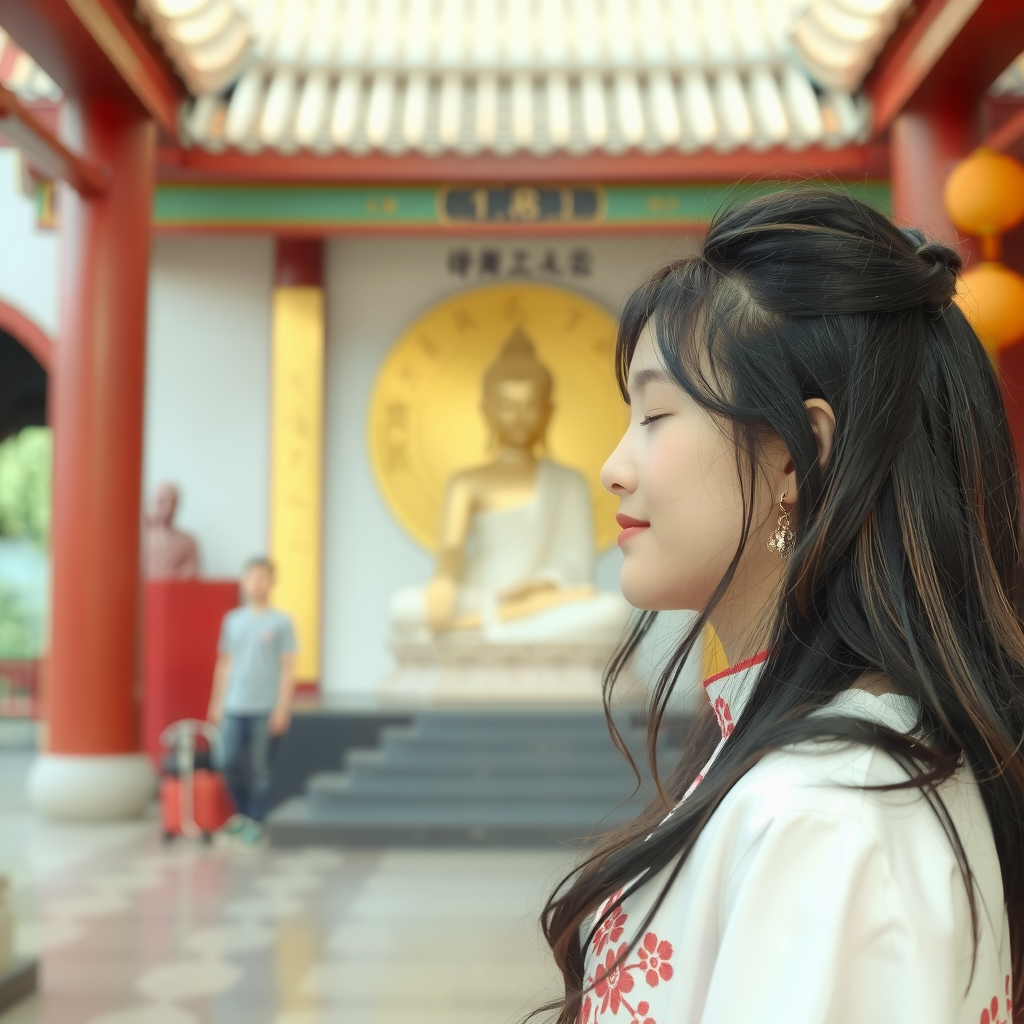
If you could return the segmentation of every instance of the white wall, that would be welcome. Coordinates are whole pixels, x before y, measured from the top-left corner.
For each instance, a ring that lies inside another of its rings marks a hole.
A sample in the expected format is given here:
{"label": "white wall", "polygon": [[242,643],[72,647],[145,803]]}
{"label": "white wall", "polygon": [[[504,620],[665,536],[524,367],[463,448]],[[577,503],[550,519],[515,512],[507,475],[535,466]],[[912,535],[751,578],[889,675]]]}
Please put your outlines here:
{"label": "white wall", "polygon": [[[561,279],[536,274],[534,279],[574,287],[616,312],[631,288],[656,264],[687,247],[683,242],[646,236],[565,241],[507,240],[499,244],[431,239],[338,239],[328,249],[328,359],[326,393],[324,687],[333,692],[371,691],[392,663],[386,647],[386,612],[390,595],[401,586],[427,581],[432,568],[431,557],[400,529],[377,492],[368,461],[365,434],[368,401],[377,369],[386,352],[411,321],[438,301],[466,287],[484,283],[472,269],[464,280],[450,271],[448,261],[453,250],[468,250],[476,261],[482,248],[499,249],[507,259],[517,250],[528,251],[532,266],[539,267],[547,251],[553,251],[564,275]],[[598,585],[617,590],[619,555],[617,547],[598,561]],[[584,246],[594,259],[592,276],[578,279],[567,275],[570,251]]]}
{"label": "white wall", "polygon": [[22,194],[19,183],[20,162],[17,150],[3,147],[0,151],[0,256],[0,300],[16,308],[32,320],[55,341],[58,328],[58,236],[56,230],[41,230],[36,227],[34,200]]}
{"label": "white wall", "polygon": [[203,577],[235,577],[246,558],[266,551],[268,536],[268,497],[270,406],[270,307],[274,245],[269,237],[157,237],[152,249],[148,317],[145,456],[145,493],[148,498],[157,484],[167,479],[179,485],[183,493],[177,525],[198,537]]}
{"label": "white wall", "polygon": [[[371,386],[381,359],[406,326],[433,304],[467,286],[483,283],[473,270],[464,280],[450,272],[448,258],[452,251],[500,249],[507,263],[516,250],[527,250],[535,267],[550,250],[565,271],[571,250],[583,246],[593,255],[593,275],[561,280],[616,311],[631,287],[654,265],[685,248],[685,242],[647,237],[489,243],[432,239],[341,239],[328,247],[328,368],[326,412],[324,686],[330,691],[370,691],[391,665],[385,642],[387,600],[396,588],[428,579],[432,559],[397,526],[377,492],[368,463],[364,429]],[[161,480],[172,480],[183,489],[178,524],[198,537],[204,577],[234,577],[246,558],[266,550],[268,535],[270,368],[270,298],[274,246],[271,238],[194,236],[155,238],[151,259],[147,351],[145,486],[147,497]],[[17,153],[0,148],[0,299],[19,309],[56,340],[58,325],[58,234],[36,228],[34,202],[19,191]],[[615,548],[598,561],[598,585],[616,589],[620,554]]]}

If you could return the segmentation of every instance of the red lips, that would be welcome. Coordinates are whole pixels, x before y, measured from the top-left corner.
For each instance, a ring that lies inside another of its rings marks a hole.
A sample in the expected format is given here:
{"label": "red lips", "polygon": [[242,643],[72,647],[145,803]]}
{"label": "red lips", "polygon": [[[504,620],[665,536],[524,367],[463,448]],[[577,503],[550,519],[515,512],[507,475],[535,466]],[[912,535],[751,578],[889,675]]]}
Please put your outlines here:
{"label": "red lips", "polygon": [[622,529],[617,542],[621,549],[628,540],[650,527],[649,522],[636,519],[622,513],[616,514],[616,521]]}

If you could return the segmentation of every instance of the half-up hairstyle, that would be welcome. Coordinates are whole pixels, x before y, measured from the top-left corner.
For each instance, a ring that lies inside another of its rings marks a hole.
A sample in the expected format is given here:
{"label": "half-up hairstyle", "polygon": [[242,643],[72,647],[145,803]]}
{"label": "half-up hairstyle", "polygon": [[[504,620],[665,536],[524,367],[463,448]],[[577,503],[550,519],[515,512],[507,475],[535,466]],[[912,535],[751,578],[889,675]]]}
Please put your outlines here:
{"label": "half-up hairstyle", "polygon": [[[981,789],[998,849],[1011,936],[1015,1004],[1024,1004],[1024,644],[1018,468],[995,369],[954,299],[960,260],[954,250],[894,226],[885,216],[839,190],[806,187],[764,197],[726,211],[711,224],[698,254],[661,268],[629,298],[622,317],[617,346],[617,370],[622,391],[641,330],[651,322],[663,361],[678,385],[710,412],[732,425],[744,498],[744,530],[729,569],[656,680],[650,700],[648,759],[656,766],[657,733],[684,663],[701,640],[710,614],[728,589],[753,528],[759,452],[767,439],[782,439],[797,469],[796,548],[787,565],[780,603],[766,630],[767,659],[732,735],[699,787],[660,828],[658,823],[688,788],[718,734],[694,738],[677,769],[659,780],[659,796],[634,824],[601,840],[547,903],[541,923],[565,982],[565,999],[553,1005],[559,1024],[575,1024],[585,983],[584,953],[598,925],[619,906],[623,886],[661,885],[639,935],[643,934],[707,822],[732,786],[766,754],[794,742],[837,740],[871,745],[894,756],[944,825],[964,876],[978,933],[973,883],[962,845],[935,787],[967,764]],[[881,673],[920,704],[921,720],[913,736],[840,714],[810,716],[868,672]],[[813,397],[827,400],[837,417],[833,449],[823,468],[803,403]],[[640,614],[605,675],[606,707],[618,675],[654,622],[655,613]]]}

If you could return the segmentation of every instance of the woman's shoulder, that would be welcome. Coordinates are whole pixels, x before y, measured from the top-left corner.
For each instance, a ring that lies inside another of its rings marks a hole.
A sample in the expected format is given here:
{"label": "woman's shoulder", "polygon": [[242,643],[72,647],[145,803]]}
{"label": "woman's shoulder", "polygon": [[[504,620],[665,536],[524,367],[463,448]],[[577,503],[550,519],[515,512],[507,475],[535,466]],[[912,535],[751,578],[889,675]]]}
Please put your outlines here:
{"label": "woman's shoulder", "polygon": [[827,741],[802,743],[768,754],[740,779],[723,801],[721,808],[724,816],[747,818],[755,829],[768,826],[777,819],[798,817],[845,818],[858,823],[871,834],[877,832],[891,813],[903,808],[901,819],[905,818],[905,809],[926,800],[917,788],[882,789],[878,787],[902,786],[908,779],[907,773],[893,757],[883,751],[861,744]]}
{"label": "woman's shoulder", "polygon": [[[914,784],[907,768],[886,750],[867,744],[826,740],[803,742],[768,754],[739,780],[721,804],[722,820],[732,819],[732,831],[753,837],[791,821],[819,822],[823,828],[840,818],[852,824],[860,835],[887,857],[930,859],[933,867],[958,871],[956,851],[943,822],[939,800],[973,864],[982,870],[998,865],[991,830],[978,785],[969,770],[961,769],[929,793]],[[890,693],[878,696],[861,692],[844,695],[826,710],[879,723],[905,733],[917,725],[917,707],[911,699]]]}
{"label": "woman's shoulder", "polygon": [[[758,790],[763,797],[775,792],[782,800],[812,807],[823,805],[849,811],[846,801],[837,801],[836,790],[862,795],[875,791],[874,787],[897,786],[908,781],[907,771],[892,755],[874,745],[823,738],[793,744],[773,752],[762,759],[737,785],[740,790]],[[892,693],[876,695],[852,688],[839,695],[823,709],[813,714],[812,718],[839,716],[883,726],[903,734],[913,733],[919,723],[919,706],[912,698]],[[889,791],[899,803],[907,791]],[[915,788],[909,795],[913,800],[918,792]]]}

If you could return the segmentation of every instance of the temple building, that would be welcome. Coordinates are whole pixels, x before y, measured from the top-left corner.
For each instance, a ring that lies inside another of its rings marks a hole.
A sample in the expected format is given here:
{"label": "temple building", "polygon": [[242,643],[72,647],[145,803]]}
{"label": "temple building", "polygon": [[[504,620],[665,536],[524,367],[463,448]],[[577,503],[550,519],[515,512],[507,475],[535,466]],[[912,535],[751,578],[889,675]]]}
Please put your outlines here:
{"label": "temple building", "polygon": [[[586,582],[597,594],[615,591],[618,551],[612,550],[595,471],[620,414],[607,371],[595,372],[586,395],[599,395],[607,436],[589,445],[570,419],[586,394],[558,368],[552,325],[586,317],[587,344],[603,360],[623,295],[650,267],[687,249],[722,202],[808,177],[851,189],[904,222],[955,238],[941,195],[950,166],[981,143],[1008,152],[1020,145],[1024,13],[1012,2],[812,0],[243,0],[97,0],[81,7],[54,0],[29,4],[0,2],[0,72],[8,162],[36,207],[16,198],[0,269],[0,326],[52,376],[46,413],[56,432],[51,643],[48,668],[49,753],[112,766],[139,756],[135,678],[142,633],[134,627],[143,596],[135,553],[140,503],[166,481],[178,488],[177,527],[198,542],[200,579],[231,582],[247,558],[266,551],[279,566],[278,601],[298,623],[300,679],[332,700],[374,699],[395,670],[394,595],[431,579],[443,488],[459,468],[486,457],[489,433],[479,411],[481,374],[518,327],[555,374],[548,454],[586,478],[595,517],[595,557]],[[435,368],[448,359],[476,367],[457,387]],[[1024,367],[1014,348],[1002,355],[1011,392]],[[1018,257],[1011,234],[1004,259]]]}
{"label": "temple building", "polygon": [[[582,837],[626,820],[641,800],[607,736],[600,677],[632,612],[618,588],[617,505],[598,477],[628,418],[612,367],[617,318],[627,294],[656,266],[691,251],[723,205],[796,185],[848,190],[905,225],[957,246],[965,260],[961,301],[998,367],[1019,453],[1024,444],[1024,166],[1024,100],[1024,3],[999,0],[0,0],[0,794],[0,1012],[35,986],[35,954],[44,956],[43,994],[14,1012],[12,1023],[165,1024],[237,1020],[291,1023],[523,1020],[550,966],[534,924],[540,901]],[[267,828],[250,850],[204,846],[232,810],[203,825],[180,779],[203,770],[205,751],[164,755],[190,729],[205,736],[220,633],[246,568],[275,584],[272,603],[295,624],[298,689],[267,793]],[[615,709],[626,746],[643,749],[640,699],[678,619],[653,632],[628,667]],[[712,637],[685,669],[694,688],[725,655]],[[685,699],[666,713],[664,756],[678,758]],[[9,957],[10,906],[22,923]]]}

